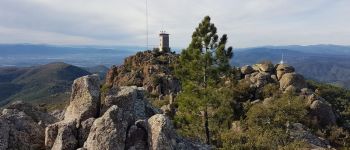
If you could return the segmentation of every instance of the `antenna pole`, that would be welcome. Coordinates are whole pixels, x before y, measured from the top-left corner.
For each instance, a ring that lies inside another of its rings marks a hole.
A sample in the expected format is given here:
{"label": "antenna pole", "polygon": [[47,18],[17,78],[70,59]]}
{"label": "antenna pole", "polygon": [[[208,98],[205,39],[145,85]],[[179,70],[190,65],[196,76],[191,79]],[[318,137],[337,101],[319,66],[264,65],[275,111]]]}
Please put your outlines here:
{"label": "antenna pole", "polygon": [[147,51],[149,48],[149,28],[148,13],[148,0],[146,0],[146,45]]}

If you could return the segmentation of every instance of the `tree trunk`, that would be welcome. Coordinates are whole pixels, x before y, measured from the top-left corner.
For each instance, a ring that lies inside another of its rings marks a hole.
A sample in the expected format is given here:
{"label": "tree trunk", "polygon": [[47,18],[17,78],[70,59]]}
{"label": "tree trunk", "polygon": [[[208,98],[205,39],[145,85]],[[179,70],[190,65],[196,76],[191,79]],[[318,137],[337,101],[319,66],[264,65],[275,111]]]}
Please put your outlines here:
{"label": "tree trunk", "polygon": [[[204,117],[204,126],[206,137],[206,142],[209,146],[210,144],[210,136],[209,125],[208,108],[207,104],[205,104]],[[207,91],[206,92],[207,86],[207,70],[209,63],[208,65],[208,60],[205,60],[204,73],[204,84],[205,96],[204,94],[205,98],[204,97],[205,101],[207,97],[206,93]],[[204,54],[207,54],[209,49],[206,45],[206,53]]]}
{"label": "tree trunk", "polygon": [[206,142],[209,146],[210,144],[210,137],[209,124],[209,120],[208,116],[207,107],[206,107],[204,112],[205,126],[206,140]]}

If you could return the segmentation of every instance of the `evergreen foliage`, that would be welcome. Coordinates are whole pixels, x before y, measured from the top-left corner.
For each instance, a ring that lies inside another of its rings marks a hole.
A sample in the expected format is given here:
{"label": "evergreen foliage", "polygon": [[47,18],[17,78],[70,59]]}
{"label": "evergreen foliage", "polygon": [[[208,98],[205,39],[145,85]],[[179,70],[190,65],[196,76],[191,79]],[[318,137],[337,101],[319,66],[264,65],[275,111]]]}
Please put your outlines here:
{"label": "evergreen foliage", "polygon": [[217,33],[217,29],[214,24],[210,22],[211,20],[209,16],[206,16],[193,33],[191,42],[187,49],[183,50],[179,58],[179,63],[176,69],[176,75],[181,80],[182,86],[182,93],[178,96],[179,110],[176,117],[176,121],[178,125],[181,124],[181,129],[190,135],[198,135],[201,139],[205,139],[208,144],[210,143],[212,137],[210,131],[211,127],[210,125],[212,117],[219,113],[217,109],[221,107],[222,102],[218,94],[222,91],[217,90],[218,85],[223,77],[229,73],[231,67],[229,62],[233,55],[231,46],[226,49],[227,35],[223,35],[220,39]]}

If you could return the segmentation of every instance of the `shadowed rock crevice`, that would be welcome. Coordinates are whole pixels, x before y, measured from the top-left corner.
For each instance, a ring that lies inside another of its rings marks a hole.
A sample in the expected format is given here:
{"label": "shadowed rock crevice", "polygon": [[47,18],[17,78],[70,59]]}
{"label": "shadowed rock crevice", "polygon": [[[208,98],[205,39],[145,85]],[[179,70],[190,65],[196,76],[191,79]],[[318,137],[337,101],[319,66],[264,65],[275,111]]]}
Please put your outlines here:
{"label": "shadowed rock crevice", "polygon": [[148,141],[147,130],[141,126],[139,124],[138,126],[136,121],[136,124],[137,125],[133,125],[129,127],[126,133],[127,133],[127,137],[125,143],[125,150],[134,149],[141,150],[147,150],[149,146],[148,145]]}

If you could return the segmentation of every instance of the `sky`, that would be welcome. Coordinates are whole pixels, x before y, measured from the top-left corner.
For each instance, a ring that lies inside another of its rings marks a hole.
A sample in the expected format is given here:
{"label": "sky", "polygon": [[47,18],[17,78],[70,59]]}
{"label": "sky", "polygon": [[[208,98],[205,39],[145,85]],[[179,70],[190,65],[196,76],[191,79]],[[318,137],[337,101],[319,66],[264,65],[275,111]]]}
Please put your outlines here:
{"label": "sky", "polygon": [[[200,21],[207,15],[211,17],[213,22],[218,29],[218,35],[227,34],[229,39],[228,45],[239,48],[272,45],[298,45],[329,44],[350,45],[350,0],[148,0],[149,28],[149,45],[154,47],[159,44],[158,33],[163,30],[167,31],[170,35],[170,47],[186,47],[190,42],[192,33]],[[24,43],[66,45],[119,45],[146,46],[146,0],[0,0],[0,43]]]}

